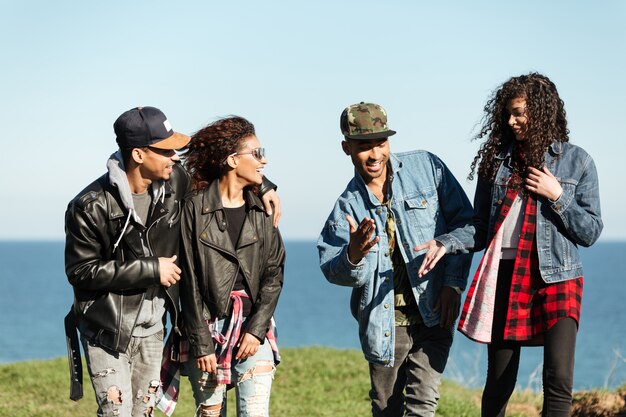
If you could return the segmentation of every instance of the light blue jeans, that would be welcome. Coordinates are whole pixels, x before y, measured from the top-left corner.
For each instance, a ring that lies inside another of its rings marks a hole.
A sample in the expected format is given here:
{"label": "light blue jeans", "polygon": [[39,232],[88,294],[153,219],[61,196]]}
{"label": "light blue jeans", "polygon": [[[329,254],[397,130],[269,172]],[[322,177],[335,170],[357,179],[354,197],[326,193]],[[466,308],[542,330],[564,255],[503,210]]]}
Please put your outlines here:
{"label": "light blue jeans", "polygon": [[126,352],[118,353],[102,347],[81,336],[81,340],[98,407],[97,416],[102,417],[137,417],[152,416],[154,411],[157,392],[160,387],[160,373],[163,348],[164,329],[149,337],[133,337]]}
{"label": "light blue jeans", "polygon": [[[270,393],[275,370],[273,353],[270,345],[266,338],[255,355],[244,360],[233,360],[231,377],[232,383],[236,390],[237,417],[269,417],[269,407]],[[215,381],[215,374],[204,372],[199,369],[194,358],[190,358],[186,364],[186,368],[192,388],[197,408],[196,417],[220,416],[226,417],[226,395],[228,386],[222,384],[218,386]],[[218,322],[218,327],[223,328],[224,319]],[[215,411],[215,406],[221,404],[221,410]]]}

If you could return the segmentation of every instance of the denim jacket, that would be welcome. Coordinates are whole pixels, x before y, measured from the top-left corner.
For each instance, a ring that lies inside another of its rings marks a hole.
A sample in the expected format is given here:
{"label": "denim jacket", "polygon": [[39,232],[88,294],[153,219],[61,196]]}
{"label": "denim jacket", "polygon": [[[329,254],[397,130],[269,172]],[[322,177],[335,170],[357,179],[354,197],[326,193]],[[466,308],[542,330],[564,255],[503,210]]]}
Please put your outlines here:
{"label": "denim jacket", "polygon": [[[559,199],[553,202],[543,197],[537,198],[537,220],[536,239],[540,273],[544,281],[548,283],[558,282],[582,276],[583,272],[577,245],[587,247],[593,244],[599,237],[603,227],[601,218],[598,179],[595,165],[591,157],[581,148],[566,142],[554,142],[545,154],[544,163],[561,185],[563,192]],[[502,161],[494,184],[479,178],[474,199],[476,235],[474,241],[474,251],[484,249],[495,233],[494,225],[506,193],[507,183],[511,173],[510,159],[511,149],[496,156]]]}
{"label": "denim jacket", "polygon": [[[473,237],[471,225],[472,208],[463,190],[447,167],[434,155],[424,151],[390,154],[388,166],[390,172],[391,208],[396,225],[396,249],[402,253],[415,298],[424,323],[430,327],[440,324],[440,314],[432,310],[444,285],[465,288],[472,255],[467,252],[468,241]],[[319,252],[321,269],[328,281],[335,284],[353,287],[351,302],[352,313],[359,323],[359,335],[364,355],[369,362],[392,366],[394,358],[394,298],[392,265],[385,228],[387,217],[387,209],[370,191],[359,174],[355,171],[355,175],[337,201],[323,228],[317,244]],[[379,241],[357,265],[353,266],[348,260],[349,226],[345,215],[349,215],[360,223],[366,216],[374,220]],[[462,254],[445,256],[433,270],[420,279],[417,274],[423,259],[423,252],[417,253],[412,248],[436,237],[450,251],[466,252]]]}

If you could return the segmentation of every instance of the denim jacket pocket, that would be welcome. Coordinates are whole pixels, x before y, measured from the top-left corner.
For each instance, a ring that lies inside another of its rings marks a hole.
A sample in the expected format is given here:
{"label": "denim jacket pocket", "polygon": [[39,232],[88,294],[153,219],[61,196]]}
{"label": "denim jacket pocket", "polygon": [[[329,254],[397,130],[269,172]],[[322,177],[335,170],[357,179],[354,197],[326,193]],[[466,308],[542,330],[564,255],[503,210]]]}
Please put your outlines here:
{"label": "denim jacket pocket", "polygon": [[434,228],[437,215],[438,206],[436,190],[432,189],[413,196],[409,197],[404,200],[404,205],[410,220],[411,226],[423,228]]}

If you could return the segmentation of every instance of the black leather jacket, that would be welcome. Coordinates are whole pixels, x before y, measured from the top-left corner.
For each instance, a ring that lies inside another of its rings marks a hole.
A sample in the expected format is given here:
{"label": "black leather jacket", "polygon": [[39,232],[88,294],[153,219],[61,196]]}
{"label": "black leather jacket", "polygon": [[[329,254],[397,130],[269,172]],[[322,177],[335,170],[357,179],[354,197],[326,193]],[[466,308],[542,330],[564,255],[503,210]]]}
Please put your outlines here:
{"label": "black leather jacket", "polygon": [[[124,230],[128,214],[121,201],[118,189],[110,184],[108,173],[99,178],[82,191],[69,203],[65,218],[66,237],[65,258],[66,275],[74,288],[74,311],[77,317],[77,325],[82,334],[100,345],[121,353],[127,349],[142,302],[148,287],[160,286],[160,273],[158,257],[169,257],[179,254],[179,242],[180,220],[184,196],[191,192],[191,180],[180,163],[176,163],[169,180],[165,182],[165,193],[162,201],[158,201],[147,222],[147,228],[131,220]],[[172,323],[178,323],[179,285],[173,285],[167,289],[167,308],[172,315]],[[148,246],[151,256],[144,256],[144,243]],[[114,244],[124,231],[118,247],[114,250]]]}
{"label": "black leather jacket", "polygon": [[267,216],[259,198],[250,191],[245,192],[247,213],[236,249],[231,243],[221,200],[218,181],[214,181],[208,188],[196,192],[186,201],[181,222],[181,233],[182,249],[181,266],[184,277],[181,281],[181,301],[186,332],[190,342],[192,355],[198,357],[214,353],[214,345],[205,320],[223,317],[228,314],[231,304],[230,294],[239,270],[243,272],[252,303],[252,308],[243,330],[264,341],[282,288],[285,256],[283,244],[278,229],[273,227],[273,217]]}

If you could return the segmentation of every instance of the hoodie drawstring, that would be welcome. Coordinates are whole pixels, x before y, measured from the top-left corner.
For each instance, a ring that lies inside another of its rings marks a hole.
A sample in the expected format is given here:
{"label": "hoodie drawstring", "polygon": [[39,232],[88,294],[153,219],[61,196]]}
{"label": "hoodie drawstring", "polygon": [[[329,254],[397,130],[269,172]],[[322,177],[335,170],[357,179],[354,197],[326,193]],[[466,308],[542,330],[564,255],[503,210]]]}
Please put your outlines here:
{"label": "hoodie drawstring", "polygon": [[130,221],[132,215],[132,211],[129,211],[128,214],[125,224],[119,237],[113,246],[113,252],[111,253],[115,253],[115,251],[117,248],[127,228]]}

